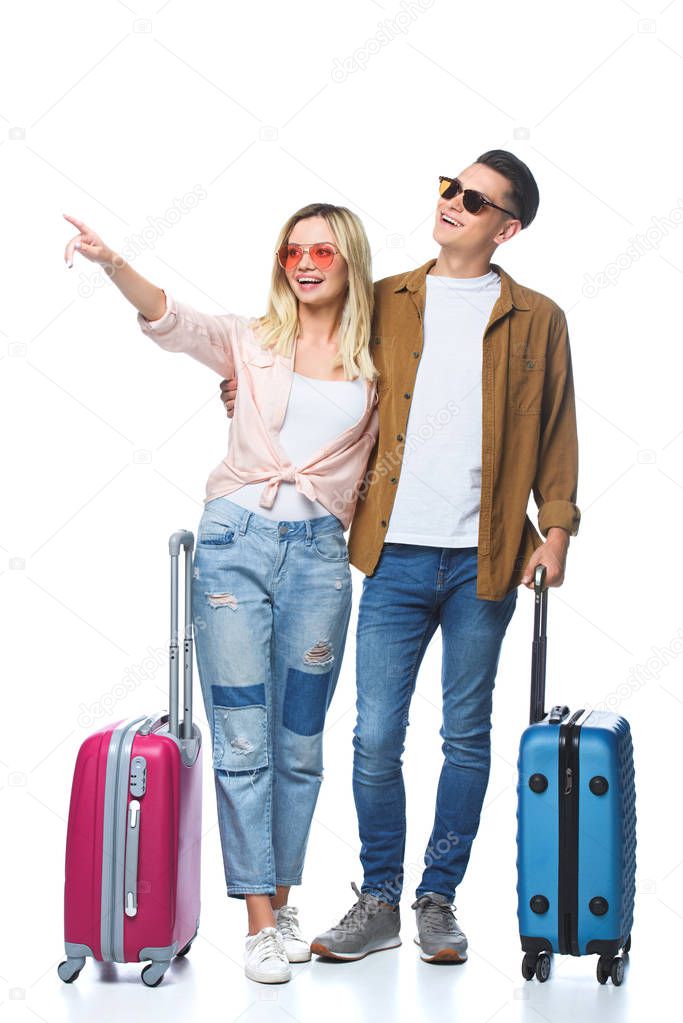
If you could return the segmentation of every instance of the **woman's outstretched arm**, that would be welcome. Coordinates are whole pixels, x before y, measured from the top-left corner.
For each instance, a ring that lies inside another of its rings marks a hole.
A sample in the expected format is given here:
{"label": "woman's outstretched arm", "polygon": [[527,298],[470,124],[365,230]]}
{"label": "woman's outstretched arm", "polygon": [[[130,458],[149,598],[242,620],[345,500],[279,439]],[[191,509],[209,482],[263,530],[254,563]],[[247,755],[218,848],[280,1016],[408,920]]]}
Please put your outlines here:
{"label": "woman's outstretched arm", "polygon": [[163,290],[154,285],[132,268],[125,259],[117,254],[89,227],[83,222],[64,213],[65,219],[76,227],[80,233],[68,242],[65,252],[65,260],[68,267],[72,267],[75,248],[88,260],[102,266],[112,281],[129,301],[145,318],[150,321],[160,319],[166,311],[166,296]]}
{"label": "woman's outstretched arm", "polygon": [[97,234],[83,222],[64,214],[66,220],[78,228],[79,234],[72,238],[66,246],[65,259],[67,266],[73,266],[74,251],[79,251],[88,260],[102,266],[107,274],[138,312],[137,321],[140,329],[163,349],[173,352],[185,352],[224,377],[236,374],[235,355],[238,334],[248,320],[231,313],[217,314],[204,313],[177,299],[143,277],[103,242]]}

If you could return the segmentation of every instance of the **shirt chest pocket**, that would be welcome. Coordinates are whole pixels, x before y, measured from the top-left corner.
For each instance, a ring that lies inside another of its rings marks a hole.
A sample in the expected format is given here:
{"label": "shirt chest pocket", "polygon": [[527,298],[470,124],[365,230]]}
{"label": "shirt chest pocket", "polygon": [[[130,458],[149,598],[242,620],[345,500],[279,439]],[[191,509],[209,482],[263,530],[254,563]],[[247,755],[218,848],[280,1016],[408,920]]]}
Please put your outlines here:
{"label": "shirt chest pocket", "polygon": [[255,346],[246,351],[242,368],[247,371],[238,385],[236,402],[239,402],[241,388],[247,387],[251,392],[254,402],[266,415],[271,415],[267,411],[271,406],[270,396],[272,392],[272,376],[275,360],[272,350]]}
{"label": "shirt chest pocket", "polygon": [[274,353],[269,349],[257,347],[248,352],[244,363],[250,367],[255,367],[259,369],[265,369],[274,365]]}
{"label": "shirt chest pocket", "polygon": [[391,386],[396,336],[378,334],[371,337],[370,346],[370,354],[379,373],[377,384],[378,393],[383,393]]}
{"label": "shirt chest pocket", "polygon": [[516,414],[537,415],[541,413],[542,407],[546,361],[546,357],[511,355],[509,361],[508,396],[509,405]]}

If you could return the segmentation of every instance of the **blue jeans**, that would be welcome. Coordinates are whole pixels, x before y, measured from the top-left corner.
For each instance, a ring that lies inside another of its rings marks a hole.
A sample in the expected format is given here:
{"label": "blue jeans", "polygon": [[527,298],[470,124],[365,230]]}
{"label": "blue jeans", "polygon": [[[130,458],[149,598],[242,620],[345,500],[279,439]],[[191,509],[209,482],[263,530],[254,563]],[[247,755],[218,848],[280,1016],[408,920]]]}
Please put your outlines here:
{"label": "blue jeans", "polygon": [[193,619],[198,670],[211,737],[220,836],[228,895],[275,894],[276,885],[300,884],[310,826],[322,778],[322,735],[326,714],[340,671],[351,608],[351,576],[343,527],[333,514],[308,520],[274,521],[222,498],[207,502],[198,529],[193,578]]}
{"label": "blue jeans", "polygon": [[457,885],[463,878],[478,825],[490,769],[490,739],[492,696],[502,640],[516,605],[516,589],[497,602],[476,597],[477,548],[450,549],[385,542],[375,573],[364,580],[357,627],[357,721],[354,733],[353,789],[358,818],[364,880],[362,889],[393,905],[399,902],[403,886],[406,824],[402,760],[410,704],[420,663],[437,626],[441,625],[443,644],[442,675],[443,724],[440,731],[444,759],[437,790],[434,823],[424,859],[424,868],[416,895],[435,892],[453,899]]}

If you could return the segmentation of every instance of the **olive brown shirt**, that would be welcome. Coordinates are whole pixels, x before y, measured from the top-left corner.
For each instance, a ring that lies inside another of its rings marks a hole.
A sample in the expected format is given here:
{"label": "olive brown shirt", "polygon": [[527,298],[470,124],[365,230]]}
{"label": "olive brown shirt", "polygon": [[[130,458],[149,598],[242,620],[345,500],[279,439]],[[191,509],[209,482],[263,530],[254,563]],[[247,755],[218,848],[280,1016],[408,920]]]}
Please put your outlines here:
{"label": "olive brown shirt", "polygon": [[[499,296],[493,308],[482,339],[482,466],[478,545],[477,597],[497,601],[518,585],[529,556],[543,542],[526,512],[532,492],[538,509],[538,527],[544,538],[551,527],[559,526],[576,536],[581,518],[577,504],[578,446],[571,356],[565,313],[551,298],[516,283],[499,265],[489,264],[501,279]],[[414,270],[377,281],[370,351],[379,373],[379,434],[369,460],[356,505],[349,540],[350,562],[368,576],[373,574],[381,554],[400,475],[407,424],[423,342],[423,326],[427,273],[437,261],[433,259]]]}

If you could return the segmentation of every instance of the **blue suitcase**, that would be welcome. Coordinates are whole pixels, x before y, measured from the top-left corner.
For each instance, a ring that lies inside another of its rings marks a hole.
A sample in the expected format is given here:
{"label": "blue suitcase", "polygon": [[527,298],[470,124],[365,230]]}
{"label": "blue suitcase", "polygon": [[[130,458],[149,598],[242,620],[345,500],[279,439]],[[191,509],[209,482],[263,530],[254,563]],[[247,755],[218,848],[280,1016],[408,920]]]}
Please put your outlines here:
{"label": "blue suitcase", "polygon": [[632,740],[628,721],[614,713],[581,709],[571,714],[566,706],[554,706],[548,715],[544,711],[546,654],[547,588],[543,587],[545,568],[538,565],[535,576],[534,637],[532,663],[530,725],[522,735],[518,761],[517,858],[518,921],[523,957],[522,972],[525,979],[548,980],[553,954],[598,955],[597,981],[621,984],[631,940],[635,890],[636,815]]}

